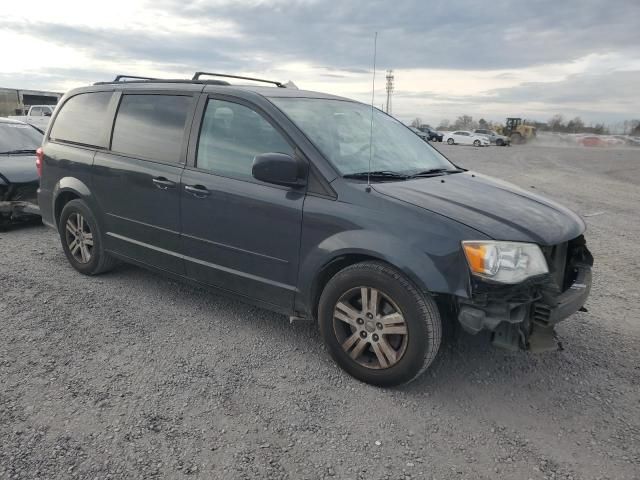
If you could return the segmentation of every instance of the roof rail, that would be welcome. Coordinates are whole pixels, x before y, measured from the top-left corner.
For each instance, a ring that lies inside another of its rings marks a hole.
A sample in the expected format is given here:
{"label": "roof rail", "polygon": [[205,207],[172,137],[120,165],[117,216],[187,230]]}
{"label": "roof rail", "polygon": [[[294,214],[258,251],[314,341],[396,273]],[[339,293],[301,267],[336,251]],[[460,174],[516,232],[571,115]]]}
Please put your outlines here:
{"label": "roof rail", "polygon": [[286,88],[286,86],[280,82],[269,80],[240,76],[225,74],[214,73],[206,72],[196,72],[192,78],[195,81],[199,80],[202,75],[211,76],[229,78],[254,81],[273,84],[280,88]]}
{"label": "roof rail", "polygon": [[119,82],[123,79],[146,80],[158,80],[157,78],[149,77],[138,76],[126,75],[117,75],[114,80],[114,82]]}

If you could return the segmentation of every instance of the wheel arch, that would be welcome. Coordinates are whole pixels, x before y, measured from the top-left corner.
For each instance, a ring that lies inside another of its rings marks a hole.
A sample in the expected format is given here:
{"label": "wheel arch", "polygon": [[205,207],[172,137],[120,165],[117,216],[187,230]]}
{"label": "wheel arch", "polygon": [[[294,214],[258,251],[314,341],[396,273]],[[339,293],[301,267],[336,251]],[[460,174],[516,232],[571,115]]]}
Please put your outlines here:
{"label": "wheel arch", "polygon": [[64,177],[59,180],[54,188],[53,195],[53,216],[56,228],[57,228],[62,211],[67,203],[72,200],[77,199],[85,200],[89,204],[90,208],[94,208],[92,195],[88,186],[80,180],[74,177]]}
{"label": "wheel arch", "polygon": [[389,250],[356,248],[337,250],[326,255],[320,260],[308,263],[301,268],[299,293],[296,298],[296,311],[301,312],[313,319],[317,318],[318,301],[325,286],[334,275],[348,266],[366,261],[377,261],[382,262],[403,273],[415,285],[418,290],[435,294],[446,293],[453,293],[456,289],[434,263],[430,257],[423,252],[418,252],[403,245],[387,242]]}

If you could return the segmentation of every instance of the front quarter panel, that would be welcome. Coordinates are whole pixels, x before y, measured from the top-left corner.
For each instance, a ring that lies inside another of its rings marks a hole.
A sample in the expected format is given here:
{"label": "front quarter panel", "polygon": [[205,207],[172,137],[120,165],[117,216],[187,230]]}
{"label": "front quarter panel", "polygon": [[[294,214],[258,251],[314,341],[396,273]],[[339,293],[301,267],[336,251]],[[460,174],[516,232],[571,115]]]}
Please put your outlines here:
{"label": "front quarter panel", "polygon": [[316,283],[320,272],[331,262],[346,255],[362,255],[387,262],[405,273],[421,290],[467,297],[469,280],[468,269],[461,250],[461,240],[471,238],[483,239],[487,237],[466,226],[442,216],[384,196],[372,191],[367,194],[364,184],[340,182],[344,184],[338,200],[312,196],[308,196],[305,202],[301,247],[301,261],[299,277],[299,294],[296,300],[296,310],[311,315],[315,308],[316,294]]}

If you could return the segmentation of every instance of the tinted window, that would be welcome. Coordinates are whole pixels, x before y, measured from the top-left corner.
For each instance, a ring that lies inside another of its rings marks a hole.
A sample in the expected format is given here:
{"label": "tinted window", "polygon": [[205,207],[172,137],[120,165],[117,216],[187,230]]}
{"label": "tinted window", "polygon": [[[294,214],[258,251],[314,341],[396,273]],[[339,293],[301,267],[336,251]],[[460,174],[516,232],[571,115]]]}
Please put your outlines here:
{"label": "tinted window", "polygon": [[135,157],[173,163],[180,163],[181,152],[185,125],[192,98],[187,96],[163,95],[123,95],[116,118],[111,149],[116,152]]}
{"label": "tinted window", "polygon": [[15,151],[35,151],[41,145],[43,136],[36,129],[29,125],[22,123],[6,123],[0,122],[0,154]]}
{"label": "tinted window", "polygon": [[50,138],[54,140],[59,140],[93,146],[106,147],[105,129],[107,122],[107,108],[113,92],[96,92],[76,95],[66,101],[56,119],[51,131]]}
{"label": "tinted window", "polygon": [[250,178],[254,157],[263,153],[285,153],[293,156],[292,148],[274,127],[256,112],[242,105],[218,100],[209,100],[201,129],[197,155],[197,167],[225,175],[239,177]]}

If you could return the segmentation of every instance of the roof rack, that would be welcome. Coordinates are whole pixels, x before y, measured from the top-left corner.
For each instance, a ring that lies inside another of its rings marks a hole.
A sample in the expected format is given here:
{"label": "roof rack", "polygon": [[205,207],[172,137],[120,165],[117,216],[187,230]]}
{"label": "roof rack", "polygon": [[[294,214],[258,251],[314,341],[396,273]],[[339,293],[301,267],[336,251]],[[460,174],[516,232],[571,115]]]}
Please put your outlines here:
{"label": "roof rack", "polygon": [[226,74],[213,73],[209,72],[196,72],[192,78],[195,81],[200,80],[200,77],[204,75],[209,76],[247,80],[253,81],[273,84],[280,88],[285,88],[287,87],[280,82],[269,80],[261,79],[250,77],[239,76]]}
{"label": "roof rack", "polygon": [[158,78],[150,77],[137,76],[127,75],[117,75],[114,80],[114,82],[121,82],[123,78],[124,79],[145,80],[158,80]]}

